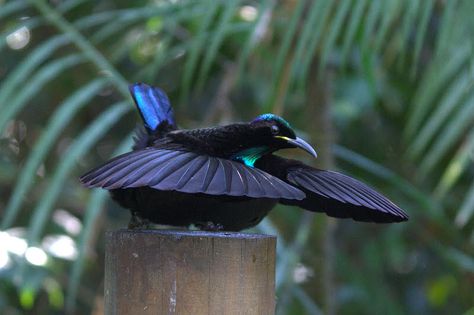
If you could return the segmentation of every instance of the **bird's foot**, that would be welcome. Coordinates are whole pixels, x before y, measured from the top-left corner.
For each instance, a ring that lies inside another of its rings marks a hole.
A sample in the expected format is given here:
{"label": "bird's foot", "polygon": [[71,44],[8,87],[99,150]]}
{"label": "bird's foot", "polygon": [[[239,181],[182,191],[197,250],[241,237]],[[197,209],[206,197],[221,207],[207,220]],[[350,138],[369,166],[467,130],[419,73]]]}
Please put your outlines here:
{"label": "bird's foot", "polygon": [[128,229],[135,230],[146,229],[150,229],[152,226],[151,222],[147,219],[142,218],[136,214],[132,214],[132,216],[130,220],[128,225]]}
{"label": "bird's foot", "polygon": [[204,222],[196,223],[196,227],[197,227],[201,230],[205,231],[209,231],[216,232],[224,230],[224,226],[222,224],[218,223],[214,223],[210,221],[206,222]]}

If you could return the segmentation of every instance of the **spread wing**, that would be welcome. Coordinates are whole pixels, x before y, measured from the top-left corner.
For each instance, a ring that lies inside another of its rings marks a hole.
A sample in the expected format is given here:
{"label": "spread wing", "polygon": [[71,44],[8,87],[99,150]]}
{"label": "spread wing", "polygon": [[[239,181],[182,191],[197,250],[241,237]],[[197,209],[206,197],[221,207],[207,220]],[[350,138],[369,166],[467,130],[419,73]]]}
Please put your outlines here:
{"label": "spread wing", "polygon": [[278,199],[282,198],[290,200],[297,199],[302,199],[306,196],[302,191],[259,169],[248,167],[240,163],[225,159],[197,154],[192,152],[150,148],[133,151],[114,158],[105,164],[83,175],[80,179],[83,184],[89,187],[99,187],[110,190],[114,189],[147,186],[159,190],[172,190],[189,193],[202,193],[212,195],[246,196],[256,198],[269,198]]}
{"label": "spread wing", "polygon": [[406,221],[409,217],[404,211],[384,196],[365,184],[355,179],[337,172],[316,169],[294,160],[289,160],[274,156],[269,156],[256,165],[265,171],[278,177],[286,182],[299,188],[305,192],[306,196],[303,200],[280,200],[280,203],[299,206],[310,211],[323,212],[330,216],[340,218],[351,218],[357,221],[362,221],[384,223]]}

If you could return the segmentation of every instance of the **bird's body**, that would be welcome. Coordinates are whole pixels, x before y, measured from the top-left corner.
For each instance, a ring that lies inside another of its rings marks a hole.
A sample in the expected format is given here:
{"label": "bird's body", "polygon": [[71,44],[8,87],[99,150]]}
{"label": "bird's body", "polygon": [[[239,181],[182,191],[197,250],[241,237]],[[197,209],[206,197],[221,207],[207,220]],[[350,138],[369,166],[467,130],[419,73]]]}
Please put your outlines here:
{"label": "bird's body", "polygon": [[280,117],[269,114],[262,115],[249,123],[238,123],[219,127],[185,130],[177,129],[168,99],[162,91],[144,84],[131,85],[131,92],[145,124],[145,130],[138,132],[133,151],[115,158],[81,177],[81,182],[90,187],[100,187],[110,190],[113,198],[122,206],[131,210],[133,215],[154,223],[186,227],[193,224],[204,229],[219,229],[237,231],[257,225],[277,203],[299,206],[310,211],[325,212],[329,215],[342,218],[349,217],[359,221],[390,222],[404,221],[408,218],[403,211],[384,197],[359,181],[335,172],[317,170],[298,161],[281,158],[271,154],[277,150],[287,148],[300,148],[316,156],[314,150],[304,141],[296,137],[289,124]]}
{"label": "bird's body", "polygon": [[129,209],[140,209],[139,211],[135,211],[139,217],[144,218],[152,222],[165,225],[185,227],[194,225],[202,229],[213,230],[217,230],[222,229],[230,231],[239,231],[253,226],[259,223],[277,203],[278,199],[262,198],[253,198],[242,196],[218,196],[199,193],[193,194],[174,191],[162,191],[146,187],[133,188],[116,190],[111,191],[112,197],[122,206]]}

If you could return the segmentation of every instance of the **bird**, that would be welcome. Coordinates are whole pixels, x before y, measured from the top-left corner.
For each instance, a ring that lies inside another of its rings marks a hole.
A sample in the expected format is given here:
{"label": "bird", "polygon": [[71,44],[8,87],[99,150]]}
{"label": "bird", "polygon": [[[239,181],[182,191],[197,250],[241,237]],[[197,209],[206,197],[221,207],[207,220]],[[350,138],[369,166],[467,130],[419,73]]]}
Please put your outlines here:
{"label": "bird", "polygon": [[274,114],[263,114],[248,122],[234,123],[222,126],[192,129],[179,129],[176,123],[173,110],[165,92],[159,88],[142,83],[136,83],[128,86],[143,123],[136,133],[131,151],[118,156],[95,168],[80,177],[82,184],[90,188],[104,188],[118,204],[132,212],[129,228],[140,228],[154,224],[214,231],[240,231],[257,225],[278,203],[302,208],[307,211],[324,213],[334,218],[351,218],[356,221],[383,223],[408,221],[408,216],[403,210],[377,191],[360,181],[338,172],[314,168],[297,160],[288,159],[275,155],[276,150],[296,148],[302,150],[316,158],[317,154],[312,146],[297,136],[290,124],[283,118]]}

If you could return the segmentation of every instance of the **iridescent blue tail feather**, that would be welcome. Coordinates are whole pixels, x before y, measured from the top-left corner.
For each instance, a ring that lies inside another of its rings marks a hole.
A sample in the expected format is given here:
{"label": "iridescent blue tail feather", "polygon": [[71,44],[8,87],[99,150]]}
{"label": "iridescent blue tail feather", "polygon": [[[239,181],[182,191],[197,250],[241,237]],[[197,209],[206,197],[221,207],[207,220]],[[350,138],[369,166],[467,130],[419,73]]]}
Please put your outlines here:
{"label": "iridescent blue tail feather", "polygon": [[143,83],[136,83],[129,86],[129,89],[142,118],[146,129],[150,132],[155,131],[162,122],[166,121],[171,126],[176,127],[173,111],[166,93],[159,88],[150,86]]}

